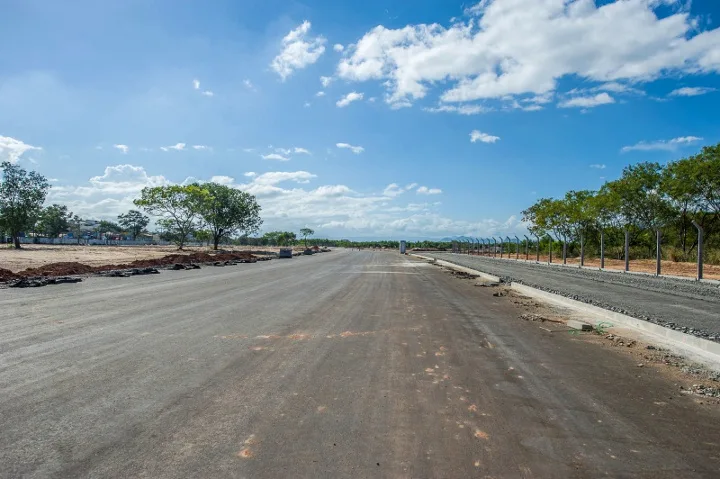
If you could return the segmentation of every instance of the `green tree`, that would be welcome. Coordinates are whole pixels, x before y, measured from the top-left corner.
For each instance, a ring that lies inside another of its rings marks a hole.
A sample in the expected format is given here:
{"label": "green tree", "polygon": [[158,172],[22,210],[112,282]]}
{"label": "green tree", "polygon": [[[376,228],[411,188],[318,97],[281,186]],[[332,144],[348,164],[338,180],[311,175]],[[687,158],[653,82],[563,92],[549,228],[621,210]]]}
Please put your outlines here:
{"label": "green tree", "polygon": [[304,240],[305,246],[307,249],[307,240],[308,236],[312,236],[316,232],[310,228],[305,227],[300,230],[300,233]]}
{"label": "green tree", "polygon": [[215,183],[206,183],[201,186],[208,193],[203,198],[200,210],[200,216],[212,235],[213,246],[216,251],[221,240],[239,234],[252,234],[257,232],[262,223],[260,216],[260,207],[253,195],[247,193],[228,186]]}
{"label": "green tree", "polygon": [[115,233],[119,233],[123,231],[121,226],[111,221],[101,220],[99,225],[97,226],[101,233],[105,233],[110,232]]}
{"label": "green tree", "polygon": [[201,209],[207,192],[198,184],[149,187],[143,188],[140,198],[134,200],[134,204],[151,214],[162,217],[160,221],[166,232],[178,246],[178,249],[182,250],[190,233],[195,230],[199,222]]}
{"label": "green tree", "polygon": [[82,234],[82,230],[83,220],[79,216],[75,214],[71,214],[68,219],[69,229],[73,234],[76,239],[79,245]]}
{"label": "green tree", "polygon": [[131,210],[126,214],[122,214],[118,216],[118,223],[124,228],[130,232],[134,241],[139,236],[149,223],[149,217],[146,216],[141,212],[137,210]]}
{"label": "green tree", "polygon": [[296,239],[295,233],[284,231],[276,231],[270,232],[264,234],[262,238],[266,244],[284,246],[291,245]]}
{"label": "green tree", "polygon": [[203,229],[199,230],[196,230],[193,234],[196,240],[207,245],[209,245],[210,241],[212,241],[213,237],[213,235],[211,231]]}
{"label": "green tree", "polygon": [[20,233],[29,228],[33,227],[38,217],[50,187],[45,177],[33,171],[29,172],[7,161],[0,164],[2,171],[2,182],[0,182],[0,229],[6,230],[13,239],[15,248],[20,249]]}
{"label": "green tree", "polygon": [[56,238],[69,230],[69,220],[72,216],[72,212],[68,212],[67,206],[57,204],[53,204],[42,209],[38,219],[37,230],[49,238]]}

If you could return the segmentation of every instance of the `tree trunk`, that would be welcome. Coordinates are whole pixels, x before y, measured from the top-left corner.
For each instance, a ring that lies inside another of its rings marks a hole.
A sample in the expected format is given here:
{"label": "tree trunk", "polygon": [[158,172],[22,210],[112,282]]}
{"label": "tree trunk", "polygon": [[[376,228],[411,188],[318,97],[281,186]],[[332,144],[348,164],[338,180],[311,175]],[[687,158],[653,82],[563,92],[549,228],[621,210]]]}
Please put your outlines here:
{"label": "tree trunk", "polygon": [[17,249],[21,249],[21,245],[19,235],[13,235],[14,244],[14,248]]}
{"label": "tree trunk", "polygon": [[220,242],[220,238],[219,236],[215,236],[213,240],[213,246],[214,250],[218,250],[219,240]]}

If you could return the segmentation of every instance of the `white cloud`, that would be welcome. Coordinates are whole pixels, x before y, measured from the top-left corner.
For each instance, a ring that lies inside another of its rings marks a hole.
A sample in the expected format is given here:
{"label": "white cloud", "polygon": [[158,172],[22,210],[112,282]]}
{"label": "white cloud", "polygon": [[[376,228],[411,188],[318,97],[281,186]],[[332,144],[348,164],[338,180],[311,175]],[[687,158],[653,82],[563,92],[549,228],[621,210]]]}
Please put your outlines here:
{"label": "white cloud", "polygon": [[31,150],[42,150],[42,148],[33,146],[25,143],[23,141],[10,137],[0,136],[0,161],[8,161],[13,164],[17,163],[24,153]]}
{"label": "white cloud", "polygon": [[320,97],[325,96],[325,92],[323,91],[318,91],[315,95],[316,97]]}
{"label": "white cloud", "polygon": [[606,165],[604,164],[592,164],[591,163],[590,168],[599,169],[605,169],[606,167]]}
{"label": "white cloud", "polygon": [[177,143],[174,145],[170,146],[160,147],[161,150],[166,152],[172,150],[181,151],[185,150],[186,144],[184,143]]}
{"label": "white cloud", "polygon": [[[390,103],[405,99],[410,101],[425,97],[430,87],[435,84],[444,89],[441,97],[444,102],[464,102],[482,99],[501,98],[506,95],[541,94],[556,90],[559,79],[570,77],[601,83],[629,81],[639,83],[666,76],[720,72],[720,29],[705,30],[678,0],[632,0],[596,2],[591,0],[564,1],[558,0],[483,0],[467,10],[478,16],[446,26],[418,24],[396,29],[377,26],[348,48],[348,53],[338,64],[337,73],[341,78],[361,82],[375,80],[387,85]],[[672,12],[655,12],[670,3],[678,7]]]}
{"label": "white cloud", "polygon": [[265,160],[290,161],[289,160],[289,158],[276,153],[270,153],[272,154],[262,155],[260,156]]}
{"label": "white cloud", "polygon": [[201,93],[201,94],[208,97],[213,97],[214,95],[214,93],[212,91],[206,90]]}
{"label": "white cloud", "polygon": [[717,90],[716,88],[704,87],[684,87],[672,91],[668,96],[682,96],[687,97],[698,96],[713,92]]}
{"label": "white cloud", "polygon": [[621,152],[637,151],[651,151],[656,150],[673,151],[681,146],[691,144],[703,140],[701,137],[689,136],[684,137],[680,137],[669,140],[662,140],[651,142],[642,141],[634,145],[628,146],[624,146],[621,150]]}
{"label": "white cloud", "polygon": [[341,44],[337,43],[333,45],[333,50],[336,52],[343,52],[344,48],[345,47]]}
{"label": "white cloud", "polygon": [[200,81],[196,79],[194,79],[192,83],[193,84],[193,88],[197,90],[198,89],[200,88]]}
{"label": "white cloud", "polygon": [[591,108],[602,105],[615,103],[615,99],[608,94],[608,93],[604,92],[593,96],[587,96],[585,97],[581,96],[568,99],[563,101],[557,105],[561,108]]}
{"label": "white cloud", "polygon": [[295,70],[302,69],[311,64],[315,63],[324,52],[326,39],[321,36],[313,37],[308,35],[311,28],[311,23],[307,20],[295,29],[290,31],[282,40],[282,50],[273,60],[270,66],[280,76],[283,81],[292,74]]}
{"label": "white cloud", "polygon": [[592,91],[607,91],[621,94],[626,93],[630,93],[640,95],[645,95],[645,92],[643,91],[618,82],[608,82],[593,88]]}
{"label": "white cloud", "polygon": [[252,177],[250,178],[257,176],[257,173],[253,172],[247,172],[243,174],[245,175],[243,176],[250,177]]}
{"label": "white cloud", "polygon": [[209,150],[212,148],[206,145],[193,145],[192,148],[196,150]]}
{"label": "white cloud", "polygon": [[494,143],[500,139],[500,137],[491,135],[481,132],[478,130],[473,130],[470,134],[470,140],[473,144],[478,141],[485,143]]}
{"label": "white cloud", "polygon": [[342,149],[350,149],[355,154],[359,154],[363,152],[364,152],[364,148],[361,146],[354,146],[347,143],[338,143],[337,142],[336,147]]}
{"label": "white cloud", "polygon": [[428,195],[434,195],[441,194],[443,190],[436,188],[429,188],[425,186],[420,186],[416,191],[417,194]]}
{"label": "white cloud", "polygon": [[383,194],[384,195],[389,197],[393,197],[398,196],[404,193],[406,190],[402,188],[397,184],[395,183],[391,183],[384,189]]}
{"label": "white cloud", "polygon": [[433,113],[446,112],[452,112],[457,113],[463,115],[473,115],[487,112],[492,111],[491,109],[484,107],[480,105],[470,105],[469,104],[456,106],[457,105],[440,105],[436,107],[425,108],[422,110]]}
{"label": "white cloud", "polygon": [[213,176],[210,178],[210,182],[216,183],[224,185],[232,185],[235,181],[233,177],[221,175],[219,176]]}
{"label": "white cloud", "polygon": [[362,100],[363,98],[363,93],[358,93],[354,91],[349,93],[336,102],[336,106],[341,108],[347,106],[351,103],[355,101]]}
{"label": "white cloud", "polygon": [[321,76],[320,79],[320,81],[323,87],[327,88],[332,82],[333,80],[333,78],[328,76]]}
{"label": "white cloud", "polygon": [[252,82],[248,79],[244,79],[243,82],[243,84],[247,89],[255,91],[255,88]]}
{"label": "white cloud", "polygon": [[298,147],[294,147],[293,149],[293,153],[298,154],[304,154],[311,155],[311,152],[308,150],[304,148]]}
{"label": "white cloud", "polygon": [[306,108],[310,107],[311,105],[311,103],[306,101],[303,106]]}
{"label": "white cloud", "polygon": [[128,154],[127,153],[129,149],[130,148],[126,145],[122,144],[114,144],[113,147],[119,150],[124,154]]}

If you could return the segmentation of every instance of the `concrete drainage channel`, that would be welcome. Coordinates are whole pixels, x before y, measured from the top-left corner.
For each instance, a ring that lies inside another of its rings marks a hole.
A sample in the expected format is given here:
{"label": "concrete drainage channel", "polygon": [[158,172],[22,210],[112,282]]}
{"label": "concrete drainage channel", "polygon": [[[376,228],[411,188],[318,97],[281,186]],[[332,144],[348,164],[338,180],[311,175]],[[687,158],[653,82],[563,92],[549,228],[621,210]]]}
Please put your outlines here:
{"label": "concrete drainage channel", "polygon": [[[625,329],[644,340],[657,343],[675,352],[704,365],[716,371],[720,371],[720,343],[687,334],[627,315],[575,300],[516,282],[505,283],[512,289],[523,295],[558,306],[568,309],[582,316],[586,321],[571,319],[566,323],[568,327],[583,331],[589,331],[596,327],[600,327],[604,329],[621,328]],[[502,283],[501,278],[478,270],[457,265],[451,262],[416,254],[409,255],[453,270],[475,275],[493,283]]]}

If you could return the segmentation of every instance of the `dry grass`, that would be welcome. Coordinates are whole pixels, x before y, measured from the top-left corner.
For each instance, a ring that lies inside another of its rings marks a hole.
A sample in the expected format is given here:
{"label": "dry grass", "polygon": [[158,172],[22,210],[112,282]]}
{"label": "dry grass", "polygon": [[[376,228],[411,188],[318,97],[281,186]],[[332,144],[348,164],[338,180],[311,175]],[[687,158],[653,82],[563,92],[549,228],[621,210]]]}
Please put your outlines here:
{"label": "dry grass", "polygon": [[[159,258],[169,254],[179,253],[175,246],[100,246],[68,245],[24,245],[20,251],[4,247],[0,248],[0,267],[15,272],[59,262],[77,262],[91,266],[129,263],[136,260]],[[222,248],[225,250],[240,251],[279,251],[279,247],[234,246]],[[182,251],[187,252],[212,252],[212,247],[189,247]],[[302,250],[302,247],[295,247],[296,250]]]}

